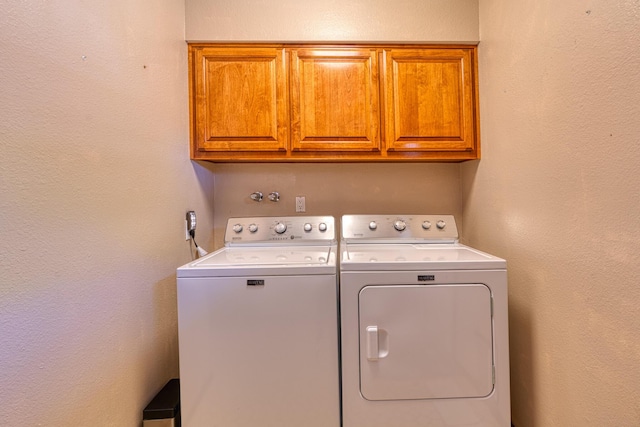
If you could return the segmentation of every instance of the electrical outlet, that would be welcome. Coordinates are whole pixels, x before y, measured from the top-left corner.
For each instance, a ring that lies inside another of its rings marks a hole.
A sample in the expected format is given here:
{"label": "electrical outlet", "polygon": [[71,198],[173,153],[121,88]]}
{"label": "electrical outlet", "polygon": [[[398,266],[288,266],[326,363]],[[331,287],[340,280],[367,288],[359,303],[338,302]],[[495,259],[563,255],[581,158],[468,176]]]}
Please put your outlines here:
{"label": "electrical outlet", "polygon": [[306,212],[306,203],[305,196],[296,196],[295,200],[296,204],[296,212],[298,213],[302,213]]}

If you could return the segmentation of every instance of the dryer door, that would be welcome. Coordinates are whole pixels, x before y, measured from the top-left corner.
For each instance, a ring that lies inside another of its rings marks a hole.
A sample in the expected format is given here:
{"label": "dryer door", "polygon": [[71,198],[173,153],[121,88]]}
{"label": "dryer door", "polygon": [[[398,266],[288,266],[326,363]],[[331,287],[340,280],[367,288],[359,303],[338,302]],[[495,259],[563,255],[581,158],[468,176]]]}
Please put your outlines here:
{"label": "dryer door", "polygon": [[482,397],[489,395],[493,389],[493,351],[491,295],[489,287],[482,284],[449,284],[441,285],[366,286],[359,293],[360,381],[362,396],[369,400],[393,400]]}

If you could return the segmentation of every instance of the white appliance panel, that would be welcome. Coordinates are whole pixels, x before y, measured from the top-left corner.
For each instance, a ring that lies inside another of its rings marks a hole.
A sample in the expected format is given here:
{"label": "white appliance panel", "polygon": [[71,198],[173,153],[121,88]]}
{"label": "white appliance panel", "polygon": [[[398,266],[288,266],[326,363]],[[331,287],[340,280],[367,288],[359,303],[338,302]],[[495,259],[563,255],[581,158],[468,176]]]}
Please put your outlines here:
{"label": "white appliance panel", "polygon": [[178,314],[181,382],[183,425],[191,427],[280,427],[291,426],[323,427],[340,425],[337,325],[336,274],[312,276],[178,278]]}
{"label": "white appliance panel", "polygon": [[424,269],[435,270],[462,269],[466,270],[475,269],[484,269],[507,268],[504,260],[469,247],[459,244],[347,244],[343,243],[342,248],[341,270],[372,271],[407,270],[417,270]]}
{"label": "white appliance panel", "polygon": [[427,426],[450,427],[509,427],[510,419],[507,284],[506,261],[458,243],[456,220],[450,215],[344,215],[342,220],[340,272],[342,393],[342,427],[406,427]]}
{"label": "white appliance panel", "polygon": [[343,215],[342,220],[341,239],[348,242],[354,241],[359,242],[365,241],[388,244],[395,242],[407,243],[412,242],[426,242],[437,243],[448,242],[452,243],[458,240],[458,234],[454,216],[450,215]]}
{"label": "white appliance panel", "polygon": [[[433,285],[479,284],[490,289],[493,300],[493,317],[492,321],[493,337],[493,362],[495,366],[495,386],[487,397],[395,400],[368,400],[362,396],[360,380],[361,359],[359,299],[362,288],[377,286],[386,287],[424,286],[415,271],[341,271],[340,276],[342,367],[342,427],[406,427],[427,426],[450,427],[510,427],[509,365],[507,296],[507,277],[505,269],[487,270],[421,270],[421,275],[433,276]],[[399,312],[405,309],[401,306],[396,308]],[[388,346],[393,349],[393,341]]]}
{"label": "white appliance panel", "polygon": [[233,267],[247,265],[286,265],[290,267],[292,264],[301,265],[326,265],[329,260],[329,256],[331,248],[327,246],[320,247],[288,247],[268,248],[248,248],[238,247],[228,248],[220,253],[216,256],[202,259],[193,263],[193,267]]}
{"label": "white appliance panel", "polygon": [[250,275],[300,275],[335,274],[337,253],[335,245],[315,246],[277,246],[271,247],[225,247],[191,263],[179,268],[177,272],[178,277],[208,277],[213,276],[220,277],[224,276],[235,277]]}
{"label": "white appliance panel", "polygon": [[228,218],[225,234],[225,246],[242,245],[267,246],[271,247],[283,244],[307,245],[311,244],[330,243],[336,240],[335,219],[330,216],[293,216],[291,217],[264,217]]}
{"label": "white appliance panel", "polygon": [[493,391],[493,352],[491,306],[491,293],[488,287],[482,284],[453,284],[448,285],[366,286],[359,293],[360,371],[360,384],[362,396],[369,400],[395,400],[484,397]]}

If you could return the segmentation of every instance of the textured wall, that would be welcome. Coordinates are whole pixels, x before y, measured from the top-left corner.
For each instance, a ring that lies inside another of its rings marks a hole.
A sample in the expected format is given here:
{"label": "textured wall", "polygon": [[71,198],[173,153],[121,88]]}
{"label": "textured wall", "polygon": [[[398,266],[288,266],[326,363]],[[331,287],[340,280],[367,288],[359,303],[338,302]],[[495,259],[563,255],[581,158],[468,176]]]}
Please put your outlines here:
{"label": "textured wall", "polygon": [[[215,240],[217,246],[222,246],[227,217],[246,216],[300,215],[295,212],[295,196],[302,195],[306,197],[306,215],[332,215],[337,218],[344,214],[371,213],[446,213],[455,215],[461,221],[460,186],[459,166],[443,164],[248,164],[217,164],[214,169],[216,176],[215,207]],[[259,203],[251,200],[249,194],[257,190],[263,191],[265,199]],[[275,203],[266,199],[270,191],[278,191],[281,196],[280,202]]]}
{"label": "textured wall", "polygon": [[183,0],[89,2],[74,0],[61,2],[3,1],[0,19],[0,337],[0,426],[140,426],[143,407],[169,378],[178,374],[175,287],[175,268],[191,259],[182,221],[187,207],[199,210],[202,230],[211,229],[212,212],[206,196],[212,192],[211,172],[188,161],[188,128],[186,50],[184,39],[184,4]]}
{"label": "textured wall", "polygon": [[628,0],[615,2],[596,0],[583,2],[480,0],[480,78],[483,160],[463,164],[463,212],[467,242],[507,258],[509,267],[513,417],[516,427],[567,427],[640,426],[640,287],[637,282],[640,275],[640,119],[640,2]]}
{"label": "textured wall", "polygon": [[227,40],[236,41],[307,41],[311,40],[328,41],[394,41],[415,42],[419,41],[462,42],[473,42],[478,40],[478,0],[284,0],[267,2],[262,0],[186,0],[186,40],[195,41]]}

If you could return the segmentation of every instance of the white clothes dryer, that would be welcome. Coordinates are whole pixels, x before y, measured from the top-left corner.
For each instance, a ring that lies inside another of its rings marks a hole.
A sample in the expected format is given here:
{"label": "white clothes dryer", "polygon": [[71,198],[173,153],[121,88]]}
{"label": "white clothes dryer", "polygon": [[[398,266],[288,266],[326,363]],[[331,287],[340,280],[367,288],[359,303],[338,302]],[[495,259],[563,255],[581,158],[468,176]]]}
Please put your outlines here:
{"label": "white clothes dryer", "polygon": [[334,217],[327,216],[297,217],[232,218],[228,220],[225,235],[225,247],[177,269],[178,318],[182,423],[188,427],[340,427],[337,267],[337,243]]}
{"label": "white clothes dryer", "polygon": [[340,276],[343,427],[508,427],[510,423],[510,403],[506,261],[459,243],[455,219],[450,215],[344,215],[342,219]]}

